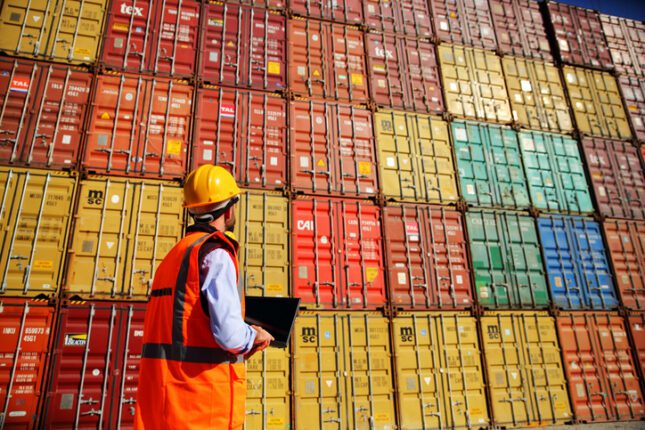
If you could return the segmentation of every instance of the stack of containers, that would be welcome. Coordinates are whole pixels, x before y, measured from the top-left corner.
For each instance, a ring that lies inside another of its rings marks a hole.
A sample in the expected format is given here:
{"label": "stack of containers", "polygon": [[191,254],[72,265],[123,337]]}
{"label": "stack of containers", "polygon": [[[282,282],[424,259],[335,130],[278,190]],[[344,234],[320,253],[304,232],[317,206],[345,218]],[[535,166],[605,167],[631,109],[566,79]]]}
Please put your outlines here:
{"label": "stack of containers", "polygon": [[[642,248],[643,238],[639,236],[638,229],[645,215],[645,179],[621,96],[621,89],[612,71],[619,73],[623,94],[630,92],[628,75],[638,72],[644,47],[642,23],[601,15],[594,11],[562,4],[548,2],[542,5],[552,33],[554,51],[562,65],[561,72],[574,118],[579,146],[572,145],[570,152],[581,150],[587,165],[587,173],[598,211],[595,220],[588,217],[552,216],[538,218],[538,222],[554,306],[562,310],[555,313],[574,414],[579,421],[611,421],[643,418],[645,412],[638,367],[634,362],[628,334],[629,321],[635,324],[631,331],[638,332],[638,314],[626,320],[623,316],[642,309],[644,303],[642,275],[644,261],[634,247]],[[582,196],[579,184],[586,183],[581,169],[575,195],[570,193],[567,202],[578,205],[576,212],[585,215],[593,210],[589,194]],[[634,126],[643,120],[631,105],[629,110],[637,114]],[[610,248],[607,254],[603,237]]]}

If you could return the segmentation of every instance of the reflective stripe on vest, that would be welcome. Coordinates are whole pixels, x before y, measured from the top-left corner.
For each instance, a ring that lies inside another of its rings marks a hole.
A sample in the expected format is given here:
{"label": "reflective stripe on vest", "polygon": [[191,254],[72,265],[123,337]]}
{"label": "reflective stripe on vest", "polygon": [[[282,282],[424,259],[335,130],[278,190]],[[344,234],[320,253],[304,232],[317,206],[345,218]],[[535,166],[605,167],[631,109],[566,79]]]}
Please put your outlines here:
{"label": "reflective stripe on vest", "polygon": [[[225,363],[239,363],[244,361],[244,356],[233,354],[220,348],[185,346],[182,330],[186,288],[186,283],[190,266],[190,256],[194,247],[204,242],[215,234],[207,234],[193,242],[187,249],[182,259],[175,286],[173,306],[172,339],[172,344],[147,343],[143,345],[142,358],[160,359],[196,363],[216,364]],[[172,291],[169,287],[165,289],[151,291],[151,298],[172,295]]]}

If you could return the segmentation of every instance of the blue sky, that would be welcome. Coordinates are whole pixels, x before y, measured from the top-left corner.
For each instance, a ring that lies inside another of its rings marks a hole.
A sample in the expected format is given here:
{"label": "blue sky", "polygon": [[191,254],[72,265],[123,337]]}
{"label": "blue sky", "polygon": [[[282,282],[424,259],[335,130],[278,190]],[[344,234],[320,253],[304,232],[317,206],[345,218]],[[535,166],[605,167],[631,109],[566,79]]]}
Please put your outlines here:
{"label": "blue sky", "polygon": [[645,0],[560,0],[560,2],[584,7],[597,10],[603,13],[639,20],[645,20]]}

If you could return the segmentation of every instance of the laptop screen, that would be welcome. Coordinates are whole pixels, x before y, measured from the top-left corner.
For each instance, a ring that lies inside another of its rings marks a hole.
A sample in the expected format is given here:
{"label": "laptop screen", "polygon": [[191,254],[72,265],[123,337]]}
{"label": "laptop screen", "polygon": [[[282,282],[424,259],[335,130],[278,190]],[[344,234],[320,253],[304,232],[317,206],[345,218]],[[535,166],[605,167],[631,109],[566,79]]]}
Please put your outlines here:
{"label": "laptop screen", "polygon": [[257,325],[263,328],[276,339],[270,343],[272,347],[286,348],[288,345],[293,326],[297,314],[300,298],[263,297],[251,296],[246,296],[245,299],[246,312],[245,317],[245,322],[250,325]]}

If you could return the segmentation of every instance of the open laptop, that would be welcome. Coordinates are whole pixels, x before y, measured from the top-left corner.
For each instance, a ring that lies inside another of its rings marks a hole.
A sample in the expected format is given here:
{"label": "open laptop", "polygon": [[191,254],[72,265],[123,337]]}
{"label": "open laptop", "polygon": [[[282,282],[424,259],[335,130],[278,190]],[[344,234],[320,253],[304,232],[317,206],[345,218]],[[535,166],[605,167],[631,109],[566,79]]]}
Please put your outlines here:
{"label": "open laptop", "polygon": [[290,337],[297,313],[300,301],[299,298],[266,297],[250,296],[245,296],[245,303],[246,310],[245,317],[245,322],[250,325],[256,325],[262,327],[276,339],[269,344],[274,347],[283,348],[288,347]]}

